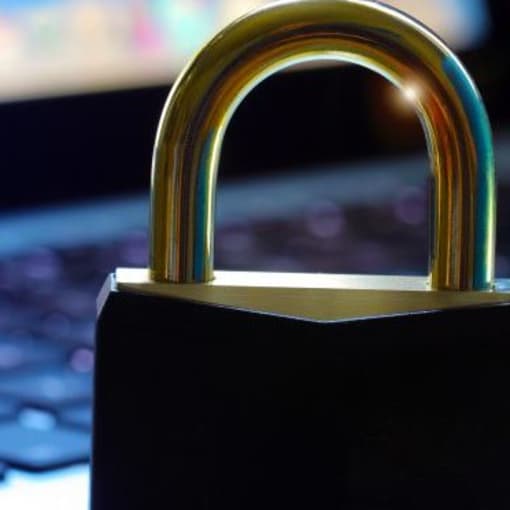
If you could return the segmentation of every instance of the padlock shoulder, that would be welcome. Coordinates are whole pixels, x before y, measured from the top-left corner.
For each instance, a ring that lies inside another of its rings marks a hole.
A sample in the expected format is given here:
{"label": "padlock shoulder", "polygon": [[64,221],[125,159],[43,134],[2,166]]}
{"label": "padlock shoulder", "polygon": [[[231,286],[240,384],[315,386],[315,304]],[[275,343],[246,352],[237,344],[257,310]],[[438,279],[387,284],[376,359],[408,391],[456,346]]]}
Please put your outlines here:
{"label": "padlock shoulder", "polygon": [[107,280],[98,300],[99,310],[108,291],[131,293],[206,304],[211,306],[222,307],[316,322],[336,322],[424,313],[469,307],[493,305],[510,302],[510,285],[502,280],[494,291],[453,292],[449,291],[431,291],[426,277],[402,276],[352,275],[258,272],[216,271],[215,280],[208,283],[192,284],[171,284],[151,281],[148,270],[121,268]]}

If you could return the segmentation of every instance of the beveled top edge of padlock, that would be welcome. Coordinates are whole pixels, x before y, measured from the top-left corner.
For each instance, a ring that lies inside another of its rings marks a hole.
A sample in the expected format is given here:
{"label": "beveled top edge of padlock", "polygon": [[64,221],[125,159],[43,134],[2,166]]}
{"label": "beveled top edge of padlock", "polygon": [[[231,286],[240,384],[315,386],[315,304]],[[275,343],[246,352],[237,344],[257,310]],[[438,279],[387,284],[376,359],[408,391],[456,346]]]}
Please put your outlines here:
{"label": "beveled top edge of padlock", "polygon": [[116,281],[120,283],[143,284],[149,284],[164,288],[175,289],[182,286],[195,287],[233,287],[307,289],[322,289],[382,290],[423,291],[430,289],[429,278],[420,276],[408,276],[348,274],[280,272],[252,271],[215,271],[214,279],[205,283],[187,283],[183,284],[161,283],[151,281],[149,269],[116,268]]}
{"label": "beveled top edge of padlock", "polygon": [[110,290],[185,300],[238,309],[321,322],[339,321],[425,312],[472,306],[510,302],[510,282],[501,282],[496,291],[430,291],[427,277],[406,276],[356,275],[223,271],[217,271],[215,280],[201,284],[179,284],[159,283],[150,280],[148,269],[119,268],[110,281]]}

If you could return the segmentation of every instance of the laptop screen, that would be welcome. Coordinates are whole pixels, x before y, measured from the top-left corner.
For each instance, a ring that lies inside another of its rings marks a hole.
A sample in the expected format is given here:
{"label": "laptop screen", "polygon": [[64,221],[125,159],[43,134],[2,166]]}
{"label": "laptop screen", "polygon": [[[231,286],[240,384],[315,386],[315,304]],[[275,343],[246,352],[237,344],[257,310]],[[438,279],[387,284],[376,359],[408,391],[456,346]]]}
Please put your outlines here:
{"label": "laptop screen", "polygon": [[[0,211],[121,194],[149,190],[150,163],[156,127],[171,84],[192,54],[225,24],[252,8],[269,2],[260,0],[0,0],[0,166],[6,169],[4,186],[0,196]],[[220,167],[221,180],[293,172],[313,165],[334,164],[356,159],[373,159],[414,151],[425,152],[423,133],[412,108],[405,108],[386,80],[361,67],[336,65],[277,74],[258,86],[238,108],[226,134]],[[504,47],[506,39],[505,3],[487,0],[391,0],[387,2],[428,24],[458,52],[478,84],[495,128],[508,126],[508,114],[503,92],[507,82]]]}
{"label": "laptop screen", "polygon": [[[0,2],[0,101],[6,101],[165,84],[175,76],[194,52],[221,27],[250,9],[265,4],[266,0],[10,0]],[[406,11],[430,26],[457,50],[468,49],[480,43],[488,33],[490,24],[486,0],[429,0],[425,2],[417,0],[391,0],[386,2]]]}

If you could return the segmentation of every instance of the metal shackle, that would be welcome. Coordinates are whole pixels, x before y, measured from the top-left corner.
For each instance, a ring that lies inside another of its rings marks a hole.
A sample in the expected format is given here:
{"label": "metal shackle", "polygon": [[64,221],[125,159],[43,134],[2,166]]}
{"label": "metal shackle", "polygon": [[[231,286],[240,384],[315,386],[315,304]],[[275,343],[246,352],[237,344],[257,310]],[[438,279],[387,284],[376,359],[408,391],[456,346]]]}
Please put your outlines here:
{"label": "metal shackle", "polygon": [[266,77],[293,64],[325,59],[339,60],[361,65],[382,75],[404,91],[412,89],[418,115],[424,128],[434,181],[432,252],[430,266],[430,285],[432,289],[483,290],[492,289],[494,275],[495,223],[495,174],[491,130],[483,102],[472,80],[455,55],[440,39],[418,22],[398,11],[374,2],[357,0],[295,0],[276,3],[250,13],[229,25],[205,45],[184,70],[174,85],[165,105],[158,129],[153,158],[151,192],[150,275],[154,281],[181,283],[210,281],[213,277],[213,253],[215,197],[217,173],[223,136],[235,109],[249,92]]}

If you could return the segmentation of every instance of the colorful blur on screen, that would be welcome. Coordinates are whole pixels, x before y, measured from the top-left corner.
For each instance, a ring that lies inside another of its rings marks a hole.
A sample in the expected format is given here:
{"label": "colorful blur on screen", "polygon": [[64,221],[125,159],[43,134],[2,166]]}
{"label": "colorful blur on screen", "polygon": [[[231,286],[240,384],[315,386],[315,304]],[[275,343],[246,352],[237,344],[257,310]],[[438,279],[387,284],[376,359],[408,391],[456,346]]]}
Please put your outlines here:
{"label": "colorful blur on screen", "polygon": [[[220,28],[249,9],[266,4],[268,0],[0,0],[0,101],[78,93],[170,83],[189,57]],[[434,29],[456,49],[463,49],[477,44],[487,35],[490,25],[484,0],[391,0],[387,2],[413,15]]]}

